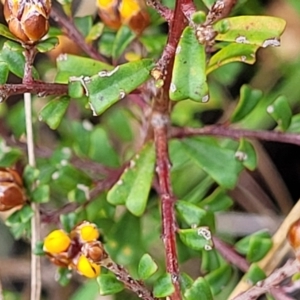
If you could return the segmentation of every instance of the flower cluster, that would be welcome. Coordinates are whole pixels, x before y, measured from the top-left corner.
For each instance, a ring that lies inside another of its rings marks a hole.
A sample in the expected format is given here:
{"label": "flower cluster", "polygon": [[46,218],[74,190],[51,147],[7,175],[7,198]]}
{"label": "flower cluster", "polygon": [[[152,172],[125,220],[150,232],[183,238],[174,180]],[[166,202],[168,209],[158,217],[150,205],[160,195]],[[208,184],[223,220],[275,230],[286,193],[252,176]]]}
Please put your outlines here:
{"label": "flower cluster", "polygon": [[95,224],[85,221],[75,227],[69,234],[62,230],[53,230],[44,240],[44,251],[53,263],[61,267],[66,267],[76,271],[80,274],[90,278],[94,278],[98,276],[101,270],[100,263],[106,256],[106,254],[101,243],[98,239],[100,235],[98,229]]}
{"label": "flower cluster", "polygon": [[119,29],[123,25],[127,25],[134,31],[139,34],[148,26],[150,21],[149,16],[143,7],[141,1],[137,0],[124,0],[120,1],[116,0],[97,0],[96,2],[99,9],[98,11],[101,19],[106,25],[114,29]]}
{"label": "flower cluster", "polygon": [[18,173],[14,170],[10,168],[4,168],[0,167],[0,211],[5,211],[10,209],[24,204],[26,200],[23,188],[23,183],[21,178]]}

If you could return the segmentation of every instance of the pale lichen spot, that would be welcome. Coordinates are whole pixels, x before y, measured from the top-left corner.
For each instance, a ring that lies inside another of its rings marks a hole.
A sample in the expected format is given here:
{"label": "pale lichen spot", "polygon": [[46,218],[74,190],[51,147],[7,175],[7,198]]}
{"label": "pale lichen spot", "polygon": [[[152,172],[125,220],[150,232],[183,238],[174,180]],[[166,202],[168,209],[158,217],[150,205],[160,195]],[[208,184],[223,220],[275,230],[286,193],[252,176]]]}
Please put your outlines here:
{"label": "pale lichen spot", "polygon": [[279,38],[275,37],[276,38],[267,39],[263,42],[262,47],[265,48],[270,46],[275,47],[279,47],[281,44]]}
{"label": "pale lichen spot", "polygon": [[209,240],[211,240],[211,234],[210,230],[206,227],[203,227],[199,228],[197,232],[198,234],[199,235],[204,237],[204,239]]}
{"label": "pale lichen spot", "polygon": [[246,153],[242,151],[238,151],[235,153],[235,157],[240,161],[244,161],[247,160],[248,157]]}
{"label": "pale lichen spot", "polygon": [[173,83],[171,83],[170,86],[170,91],[173,93],[177,90],[176,85]]}
{"label": "pale lichen spot", "polygon": [[271,105],[267,107],[267,111],[270,115],[271,114],[274,112],[274,106]]}
{"label": "pale lichen spot", "polygon": [[204,96],[203,96],[201,100],[203,102],[201,103],[205,103],[208,102],[210,98],[209,94],[208,94]]}
{"label": "pale lichen spot", "polygon": [[249,42],[245,36],[238,36],[235,41],[237,42],[235,43],[248,44]]}

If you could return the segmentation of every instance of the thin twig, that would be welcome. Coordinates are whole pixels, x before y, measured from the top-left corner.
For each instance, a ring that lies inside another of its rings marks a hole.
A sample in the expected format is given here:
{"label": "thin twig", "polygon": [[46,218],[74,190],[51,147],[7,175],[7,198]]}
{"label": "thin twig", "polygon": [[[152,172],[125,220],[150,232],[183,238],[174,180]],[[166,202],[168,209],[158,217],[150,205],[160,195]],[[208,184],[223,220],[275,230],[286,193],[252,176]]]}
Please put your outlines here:
{"label": "thin twig", "polygon": [[300,271],[300,265],[298,261],[296,260],[288,260],[284,266],[278,269],[263,281],[259,282],[258,284],[247,291],[243,293],[240,294],[234,298],[232,299],[237,300],[246,300],[253,299],[253,300],[275,288],[284,280],[292,276],[296,273]]}
{"label": "thin twig", "polygon": [[[34,254],[36,244],[40,239],[41,236],[40,231],[40,223],[39,204],[32,202],[31,207],[33,211],[33,215],[31,221],[31,296],[30,300],[40,300],[41,294],[41,266],[40,257]],[[25,116],[26,128],[27,148],[28,152],[28,164],[34,168],[36,164],[34,148],[34,143],[32,113],[32,101],[30,93],[25,93],[24,96]],[[30,84],[33,82],[32,73],[32,67],[36,53],[36,50],[34,46],[25,47],[25,66],[24,71],[23,84]]]}
{"label": "thin twig", "polygon": [[4,300],[3,289],[1,279],[0,282],[0,300]]}
{"label": "thin twig", "polygon": [[70,19],[63,15],[63,13],[53,6],[50,15],[53,19],[55,21],[64,29],[69,38],[75,42],[82,50],[92,58],[100,61],[107,62],[107,59],[102,56],[92,45],[87,44],[83,36],[75,26],[73,22]]}
{"label": "thin twig", "polygon": [[212,126],[208,126],[201,128],[192,128],[188,127],[178,128],[172,128],[170,136],[173,138],[181,138],[193,136],[211,136],[226,137],[234,139],[247,138],[251,138],[265,141],[269,141],[299,145],[300,147],[300,135],[293,133],[286,133],[274,131],[268,131],[237,129],[220,125],[214,125]]}
{"label": "thin twig", "polygon": [[9,96],[27,93],[36,94],[41,97],[43,97],[51,95],[64,95],[68,93],[68,85],[66,84],[51,83],[37,82],[35,81],[30,83],[24,84],[8,84],[0,85],[0,103],[6,100]]}
{"label": "thin twig", "polygon": [[105,251],[105,255],[108,256],[100,262],[101,266],[105,267],[116,275],[117,280],[121,281],[125,286],[125,287],[133,292],[138,295],[138,297],[144,300],[158,300],[152,294],[145,286],[142,281],[132,278],[130,274],[128,272],[124,267],[117,264],[110,258],[106,252]]}
{"label": "thin twig", "polygon": [[[262,260],[257,263],[260,268],[265,272],[267,276],[273,271],[282,260],[286,254],[289,248],[286,239],[288,231],[292,223],[299,219],[300,211],[300,201],[298,201],[293,208],[289,214],[285,219],[275,234],[273,235],[272,240],[273,244],[272,247],[268,253]],[[257,286],[250,288],[249,283],[242,279],[235,288],[232,292],[229,299],[231,299],[243,291],[249,289],[249,291]],[[269,278],[277,278],[271,275],[264,281],[268,284],[272,283]],[[299,263],[296,262],[293,264],[297,265],[298,270],[300,268]],[[238,298],[239,300],[246,299],[252,299],[250,298]],[[276,286],[276,284],[274,282],[273,286]],[[290,272],[290,269],[287,270]],[[280,270],[277,273],[282,269],[278,269]],[[293,275],[294,273],[290,274]]]}
{"label": "thin twig", "polygon": [[238,267],[241,271],[246,272],[247,272],[250,266],[250,265],[245,258],[240,255],[230,246],[216,237],[213,237],[213,242],[215,247],[218,251],[223,257],[226,261]]}
{"label": "thin twig", "polygon": [[[34,254],[36,244],[40,239],[40,223],[39,204],[32,202],[31,206],[34,214],[31,220],[31,296],[30,300],[39,300],[41,293],[41,276],[40,257]],[[32,117],[31,96],[29,93],[25,93],[24,96],[25,109],[26,127],[27,142],[28,152],[28,161],[29,165],[34,167],[36,163],[35,164],[34,144],[32,124]]]}

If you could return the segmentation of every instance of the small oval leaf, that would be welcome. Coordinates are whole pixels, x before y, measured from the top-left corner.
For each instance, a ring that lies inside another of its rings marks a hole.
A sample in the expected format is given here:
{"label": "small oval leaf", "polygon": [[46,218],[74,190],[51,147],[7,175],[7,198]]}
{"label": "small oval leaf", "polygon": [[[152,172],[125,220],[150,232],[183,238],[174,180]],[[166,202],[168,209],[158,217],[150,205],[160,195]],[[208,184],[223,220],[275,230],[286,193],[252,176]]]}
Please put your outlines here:
{"label": "small oval leaf", "polygon": [[177,101],[189,99],[201,102],[207,102],[209,99],[209,95],[208,86],[206,80],[206,61],[205,46],[199,43],[197,39],[194,31],[191,27],[187,27],[184,31],[177,47],[175,57],[172,78],[169,94],[171,100]]}
{"label": "small oval leaf", "polygon": [[157,271],[158,267],[156,263],[155,263],[153,259],[148,253],[144,254],[142,258],[140,259],[138,267],[138,274],[139,276],[142,280],[146,280],[147,279]]}

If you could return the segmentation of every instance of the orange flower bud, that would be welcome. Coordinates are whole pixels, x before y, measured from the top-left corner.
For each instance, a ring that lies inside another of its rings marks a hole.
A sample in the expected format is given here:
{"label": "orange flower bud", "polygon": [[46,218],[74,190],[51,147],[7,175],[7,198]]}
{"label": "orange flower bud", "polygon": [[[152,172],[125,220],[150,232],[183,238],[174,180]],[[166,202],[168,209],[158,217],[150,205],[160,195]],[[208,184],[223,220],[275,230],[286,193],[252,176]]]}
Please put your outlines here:
{"label": "orange flower bud", "polygon": [[296,257],[300,258],[299,253],[300,255],[300,219],[299,219],[290,226],[287,237],[290,244],[294,251],[295,251]]}
{"label": "orange flower bud", "polygon": [[101,19],[105,24],[111,28],[116,30],[120,28],[123,24],[128,26],[134,31],[138,34],[142,32],[150,23],[149,16],[144,9],[144,5],[141,0],[124,0],[120,1],[116,0],[97,0],[96,2],[99,9],[99,15]]}
{"label": "orange flower bud", "polygon": [[9,30],[19,39],[23,42],[30,44],[35,42],[39,40],[48,32],[49,28],[49,20],[48,22],[51,6],[51,0],[5,0],[4,7],[4,15],[6,20],[8,24]]}
{"label": "orange flower bud", "polygon": [[24,204],[26,199],[24,194],[22,181],[20,177],[16,171],[12,169],[8,168],[0,168],[0,211],[5,211],[17,206]]}

